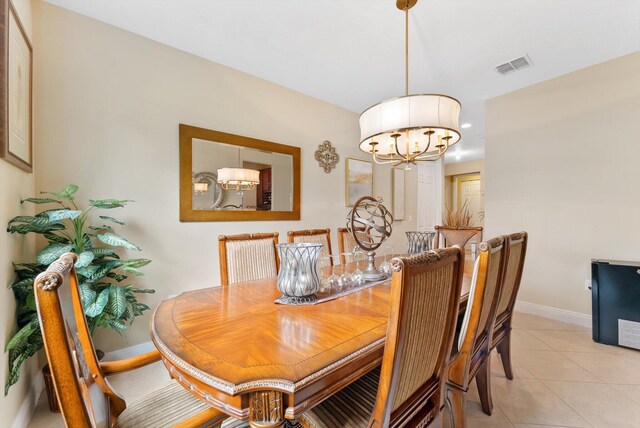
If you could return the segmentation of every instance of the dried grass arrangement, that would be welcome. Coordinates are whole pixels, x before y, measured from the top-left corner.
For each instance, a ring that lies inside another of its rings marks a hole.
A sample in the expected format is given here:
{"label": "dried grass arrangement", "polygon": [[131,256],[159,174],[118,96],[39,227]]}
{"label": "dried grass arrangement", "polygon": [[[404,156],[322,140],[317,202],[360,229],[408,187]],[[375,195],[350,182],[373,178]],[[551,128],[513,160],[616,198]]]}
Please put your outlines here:
{"label": "dried grass arrangement", "polygon": [[448,227],[455,228],[464,228],[473,227],[473,214],[469,210],[467,204],[468,201],[466,201],[461,208],[454,211],[451,211],[447,205],[446,207],[447,213],[443,220],[443,224]]}

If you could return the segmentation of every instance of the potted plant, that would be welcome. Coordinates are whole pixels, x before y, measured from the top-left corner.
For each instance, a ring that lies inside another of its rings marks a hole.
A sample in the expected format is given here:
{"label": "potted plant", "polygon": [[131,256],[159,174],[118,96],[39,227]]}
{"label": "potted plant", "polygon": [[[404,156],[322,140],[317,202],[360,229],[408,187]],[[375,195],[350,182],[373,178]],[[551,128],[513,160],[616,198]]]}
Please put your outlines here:
{"label": "potted plant", "polygon": [[38,253],[35,262],[25,263],[14,263],[15,279],[11,286],[17,302],[16,314],[18,330],[7,343],[5,351],[9,353],[9,372],[5,385],[5,396],[11,386],[18,380],[20,367],[24,361],[42,348],[43,343],[38,321],[33,286],[34,278],[65,252],[74,252],[79,256],[75,266],[82,301],[89,327],[92,334],[98,327],[112,329],[122,335],[137,316],[150,308],[137,300],[136,293],[155,293],[153,289],[135,288],[129,280],[144,273],[139,269],[150,263],[149,259],[139,258],[122,260],[117,248],[140,251],[139,247],[113,232],[112,225],[127,226],[122,221],[110,216],[96,214],[98,210],[108,210],[123,207],[131,201],[111,199],[89,200],[87,208],[79,209],[74,196],[79,187],[72,184],[67,186],[60,192],[40,192],[46,196],[30,198],[20,201],[49,207],[33,216],[18,216],[9,221],[7,232],[23,234],[33,233],[43,236],[49,243]]}

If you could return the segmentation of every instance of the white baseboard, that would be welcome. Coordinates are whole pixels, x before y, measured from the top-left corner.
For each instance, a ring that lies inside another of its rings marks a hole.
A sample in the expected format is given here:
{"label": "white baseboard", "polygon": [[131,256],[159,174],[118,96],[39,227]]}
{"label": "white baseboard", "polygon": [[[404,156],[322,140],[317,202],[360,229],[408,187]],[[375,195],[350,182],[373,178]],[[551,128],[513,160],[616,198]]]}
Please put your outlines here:
{"label": "white baseboard", "polygon": [[109,352],[105,353],[104,361],[118,360],[132,357],[155,350],[155,345],[150,341]]}
{"label": "white baseboard", "polygon": [[592,318],[590,315],[542,305],[532,303],[519,300],[516,300],[515,310],[522,312],[540,316],[551,319],[567,323],[578,325],[589,328],[592,328]]}
{"label": "white baseboard", "polygon": [[11,425],[11,428],[26,428],[30,421],[44,387],[44,382],[42,372],[39,372],[32,381],[30,388],[21,405]]}

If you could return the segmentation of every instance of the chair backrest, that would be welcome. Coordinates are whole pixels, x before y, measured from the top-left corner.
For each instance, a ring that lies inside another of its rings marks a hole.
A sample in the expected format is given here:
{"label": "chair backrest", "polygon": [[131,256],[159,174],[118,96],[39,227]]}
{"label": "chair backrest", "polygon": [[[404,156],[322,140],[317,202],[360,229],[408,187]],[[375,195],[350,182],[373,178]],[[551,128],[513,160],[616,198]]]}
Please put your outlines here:
{"label": "chair backrest", "polygon": [[482,241],[482,237],[483,227],[452,227],[436,225],[434,227],[436,234],[434,247],[437,248],[441,246],[451,246],[458,245],[464,248],[468,241],[477,234],[479,235],[478,241]]}
{"label": "chair backrest", "polygon": [[518,291],[520,286],[526,253],[528,238],[527,232],[519,232],[506,236],[507,258],[505,269],[501,296],[497,307],[496,322],[502,322],[512,315]]}
{"label": "chair backrest", "polygon": [[[345,264],[346,262],[345,256],[342,254],[352,252],[358,246],[355,241],[353,237],[347,228],[337,228],[338,243],[338,247],[340,258],[341,264]],[[361,232],[367,229],[363,226],[357,226],[356,229],[356,233]],[[362,239],[367,239],[366,235],[362,234]]]}
{"label": "chair backrest", "polygon": [[446,363],[451,350],[454,335],[464,269],[464,255],[460,246],[422,253],[411,257],[396,258],[392,260],[392,281],[390,305],[390,316],[387,329],[386,341],[376,402],[369,426],[374,427],[405,426],[426,426],[443,408],[442,393]]}
{"label": "chair backrest", "polygon": [[449,371],[449,381],[466,388],[485,357],[488,358],[490,350],[490,342],[497,306],[500,296],[504,268],[506,257],[505,238],[501,236],[479,244],[479,254],[475,262],[468,304],[463,321],[457,346],[457,355],[451,364]]}
{"label": "chair backrest", "polygon": [[279,263],[275,246],[278,242],[278,232],[273,233],[242,234],[234,235],[219,235],[219,252],[221,285],[228,285],[240,282],[257,280],[277,276]]}
{"label": "chair backrest", "polygon": [[72,253],[66,253],[50,265],[47,270],[37,276],[34,285],[37,310],[45,349],[62,415],[67,426],[74,427],[109,427],[116,416],[124,410],[125,404],[121,397],[114,393],[107,384],[100,370],[82,306],[74,265],[78,257]]}
{"label": "chair backrest", "polygon": [[316,229],[292,231],[288,231],[288,243],[309,243],[322,244],[322,256],[329,256],[332,254],[331,243],[330,228],[325,229]]}

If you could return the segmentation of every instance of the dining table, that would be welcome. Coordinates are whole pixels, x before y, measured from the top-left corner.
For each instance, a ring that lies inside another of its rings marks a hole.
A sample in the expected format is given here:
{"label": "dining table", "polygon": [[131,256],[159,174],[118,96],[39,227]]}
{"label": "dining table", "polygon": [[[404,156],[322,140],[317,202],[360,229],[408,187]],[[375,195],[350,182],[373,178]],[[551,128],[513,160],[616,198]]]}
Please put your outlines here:
{"label": "dining table", "polygon": [[[162,302],[153,313],[151,321],[151,336],[171,377],[196,396],[210,405],[234,418],[249,421],[251,427],[267,428],[293,424],[298,416],[381,364],[389,315],[391,279],[374,286],[359,290],[339,298],[312,305],[277,305],[275,301],[281,294],[276,287],[277,277],[185,292]],[[460,299],[460,314],[464,313],[469,295],[472,265],[467,260]]]}

